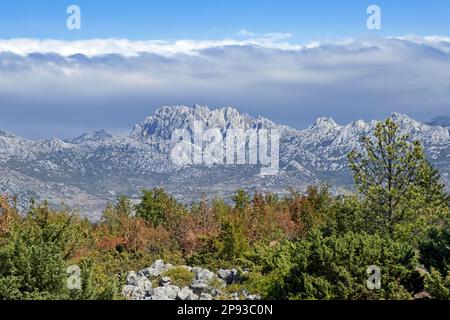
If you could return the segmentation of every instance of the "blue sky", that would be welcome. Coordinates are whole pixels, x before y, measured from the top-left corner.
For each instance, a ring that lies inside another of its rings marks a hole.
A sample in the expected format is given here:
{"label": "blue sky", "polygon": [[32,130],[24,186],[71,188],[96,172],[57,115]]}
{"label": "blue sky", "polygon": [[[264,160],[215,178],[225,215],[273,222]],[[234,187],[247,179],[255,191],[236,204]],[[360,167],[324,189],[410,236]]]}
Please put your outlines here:
{"label": "blue sky", "polygon": [[[201,104],[212,107],[235,106],[239,111],[267,117],[277,122],[300,128],[311,125],[318,116],[330,116],[342,124],[359,119],[370,120],[383,118],[394,112],[403,112],[421,121],[450,113],[450,0],[367,1],[233,0],[222,1],[212,0],[127,0],[1,0],[0,8],[0,129],[31,138],[72,137],[101,128],[123,134],[162,105]],[[366,27],[366,8],[372,4],[380,5],[382,12],[382,31],[369,31]],[[82,30],[66,29],[66,8],[73,4],[80,5],[82,13]]]}
{"label": "blue sky", "polygon": [[[441,34],[450,28],[450,2],[446,0],[371,1],[361,0],[350,0],[340,1],[332,0],[312,1],[290,0],[188,0],[113,0],[1,0],[0,5],[0,39],[20,37],[70,39],[107,38],[111,37],[133,39],[220,39],[233,36],[242,28],[260,34],[274,32],[291,33],[294,41],[300,42],[333,38],[363,36],[370,33],[365,27],[366,17],[365,11],[369,4],[377,4],[382,8],[383,28],[379,35],[396,35],[413,34],[422,35]],[[70,31],[65,28],[66,8],[73,3],[81,7],[83,28],[79,31]]]}

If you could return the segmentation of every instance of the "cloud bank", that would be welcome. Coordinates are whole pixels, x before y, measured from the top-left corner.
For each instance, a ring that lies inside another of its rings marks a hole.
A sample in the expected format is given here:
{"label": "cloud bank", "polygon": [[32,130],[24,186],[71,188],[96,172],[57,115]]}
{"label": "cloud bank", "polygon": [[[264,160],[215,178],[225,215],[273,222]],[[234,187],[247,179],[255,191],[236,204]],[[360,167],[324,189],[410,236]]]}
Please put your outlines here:
{"label": "cloud bank", "polygon": [[340,121],[380,118],[394,111],[403,112],[422,120],[450,112],[450,38],[437,36],[356,39],[298,44],[289,43],[289,34],[269,34],[259,37],[244,29],[240,33],[249,39],[229,39],[218,41],[195,41],[191,40],[169,41],[133,41],[122,39],[105,39],[74,41],[22,39],[0,40],[0,129],[30,136],[45,137],[54,135],[72,136],[87,130],[103,127],[116,131],[125,131],[159,106],[165,104],[207,104],[214,107],[232,105],[245,112],[262,115],[298,128],[308,125],[318,116],[329,115]]}
{"label": "cloud bank", "polygon": [[125,39],[99,39],[72,41],[57,40],[21,39],[0,40],[0,52],[7,52],[23,56],[35,53],[49,54],[51,53],[63,56],[67,56],[80,54],[91,57],[111,54],[115,54],[127,57],[134,57],[146,53],[160,55],[166,57],[173,56],[177,54],[194,55],[199,54],[202,50],[230,46],[258,46],[275,49],[286,50],[298,50],[303,46],[290,44],[282,41],[291,37],[290,33],[270,33],[260,36],[244,29],[237,34],[247,39],[230,39],[211,41],[178,40],[174,41],[155,40],[141,41],[132,41]]}

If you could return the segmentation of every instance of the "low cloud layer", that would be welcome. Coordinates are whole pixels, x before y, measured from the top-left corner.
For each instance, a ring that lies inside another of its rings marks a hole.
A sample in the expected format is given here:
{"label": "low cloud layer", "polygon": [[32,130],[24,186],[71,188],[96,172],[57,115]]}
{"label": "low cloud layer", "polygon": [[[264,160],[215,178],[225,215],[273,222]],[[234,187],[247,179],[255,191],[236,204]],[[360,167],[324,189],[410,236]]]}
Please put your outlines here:
{"label": "low cloud layer", "polygon": [[[0,40],[0,129],[32,137],[73,136],[85,131],[101,128],[125,132],[162,104],[205,104],[215,107],[231,105],[251,114],[260,114],[276,121],[300,128],[310,124],[317,116],[332,115],[339,123],[360,119],[382,118],[394,111],[403,112],[422,120],[450,112],[450,37],[417,37],[379,38],[310,43],[305,45],[290,44],[288,34],[269,34],[264,36],[243,40],[203,41],[134,41],[115,39],[104,40],[68,41],[23,39]],[[247,36],[255,36],[246,31]]]}

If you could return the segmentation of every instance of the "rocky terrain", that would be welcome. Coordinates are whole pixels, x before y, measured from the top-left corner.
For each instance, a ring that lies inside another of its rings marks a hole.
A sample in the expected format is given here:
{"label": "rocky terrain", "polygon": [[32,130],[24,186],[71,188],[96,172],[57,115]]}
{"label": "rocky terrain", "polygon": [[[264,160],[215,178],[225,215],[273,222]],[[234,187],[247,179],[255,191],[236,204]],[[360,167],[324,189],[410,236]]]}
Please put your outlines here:
{"label": "rocky terrain", "polygon": [[[337,192],[351,188],[352,179],[347,166],[346,156],[353,148],[358,148],[361,137],[371,133],[377,121],[365,122],[361,120],[345,125],[339,125],[330,118],[321,118],[305,130],[298,130],[272,122],[268,119],[241,114],[235,109],[230,107],[212,110],[204,106],[174,106],[161,108],[138,125],[126,136],[118,136],[102,130],[65,141],[58,139],[33,141],[0,131],[0,194],[17,195],[20,209],[26,209],[32,199],[41,200],[47,199],[50,204],[57,207],[67,206],[94,220],[98,218],[107,202],[115,200],[118,195],[126,195],[137,202],[142,188],[162,187],[182,202],[189,203],[199,199],[203,193],[211,197],[217,196],[227,198],[238,188],[285,193],[290,186],[303,191],[308,185],[323,182],[329,182]],[[170,136],[176,129],[184,129],[192,133],[194,121],[200,121],[205,129],[219,128],[223,135],[227,129],[278,129],[280,133],[280,159],[278,175],[264,176],[260,175],[260,165],[189,165],[180,167],[171,162],[170,153],[174,146]],[[401,131],[423,142],[430,160],[440,171],[445,182],[449,187],[450,161],[450,138],[446,118],[439,118],[431,124],[423,124],[402,114],[395,113],[391,116],[401,125]]]}
{"label": "rocky terrain", "polygon": [[[122,294],[125,299],[134,300],[211,300],[218,299],[222,300],[226,299],[235,300],[260,300],[261,298],[257,295],[253,295],[244,290],[230,292],[230,286],[240,282],[240,273],[235,269],[229,270],[225,269],[221,269],[216,273],[209,270],[197,267],[185,266],[174,266],[161,260],[157,260],[150,267],[137,272],[132,271],[128,273],[125,285],[122,290]],[[183,285],[176,285],[180,280],[178,274],[183,274]],[[167,276],[172,271],[173,277]]]}

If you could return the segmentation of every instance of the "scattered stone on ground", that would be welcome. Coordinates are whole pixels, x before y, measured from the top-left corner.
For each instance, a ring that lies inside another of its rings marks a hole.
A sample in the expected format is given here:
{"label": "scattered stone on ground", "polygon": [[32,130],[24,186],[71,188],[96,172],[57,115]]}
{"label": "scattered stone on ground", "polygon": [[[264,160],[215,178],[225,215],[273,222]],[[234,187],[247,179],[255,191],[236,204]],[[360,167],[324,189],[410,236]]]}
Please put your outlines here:
{"label": "scattered stone on ground", "polygon": [[[174,266],[168,263],[166,265],[163,260],[157,260],[149,267],[138,272],[132,271],[128,273],[125,286],[122,289],[122,294],[126,299],[133,300],[204,300],[224,299],[227,298],[234,300],[260,300],[261,296],[251,294],[244,290],[237,292],[227,292],[227,286],[234,284],[238,284],[240,281],[239,271],[236,269],[219,269],[217,274],[205,268],[186,266]],[[189,287],[185,287],[181,288],[175,285],[176,281],[165,275],[167,271],[176,267],[181,267],[193,273],[193,279]],[[152,281],[160,285],[157,287],[152,287]]]}

